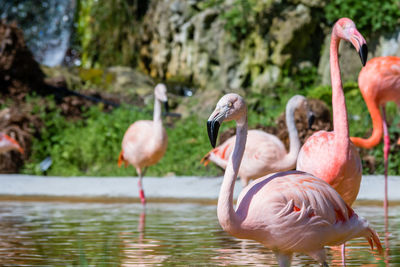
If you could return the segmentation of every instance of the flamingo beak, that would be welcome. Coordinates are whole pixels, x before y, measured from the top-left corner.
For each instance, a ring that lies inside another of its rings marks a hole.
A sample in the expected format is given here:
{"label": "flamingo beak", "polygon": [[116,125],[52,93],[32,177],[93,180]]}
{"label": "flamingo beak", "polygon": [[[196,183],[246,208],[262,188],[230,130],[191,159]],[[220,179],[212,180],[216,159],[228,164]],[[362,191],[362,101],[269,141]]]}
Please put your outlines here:
{"label": "flamingo beak", "polygon": [[311,111],[310,110],[307,114],[308,124],[308,129],[311,129],[313,124],[315,120],[315,114]]}
{"label": "flamingo beak", "polygon": [[213,148],[215,148],[216,144],[217,136],[218,138],[218,133],[220,126],[220,125],[219,121],[215,120],[210,120],[212,121],[207,121],[207,129],[210,142]]}
{"label": "flamingo beak", "polygon": [[228,109],[224,109],[216,108],[212,114],[210,116],[207,122],[207,129],[210,142],[213,148],[215,148],[219,129],[225,117],[227,110]]}
{"label": "flamingo beak", "polygon": [[368,55],[368,48],[365,40],[363,36],[355,29],[354,29],[351,34],[350,40],[349,41],[351,42],[358,52],[363,66],[366,64]]}
{"label": "flamingo beak", "polygon": [[367,61],[368,53],[368,49],[366,44],[362,44],[362,45],[359,51],[360,58],[363,65],[364,67]]}
{"label": "flamingo beak", "polygon": [[167,115],[169,112],[169,108],[168,101],[167,99],[164,103],[163,101],[165,111]]}

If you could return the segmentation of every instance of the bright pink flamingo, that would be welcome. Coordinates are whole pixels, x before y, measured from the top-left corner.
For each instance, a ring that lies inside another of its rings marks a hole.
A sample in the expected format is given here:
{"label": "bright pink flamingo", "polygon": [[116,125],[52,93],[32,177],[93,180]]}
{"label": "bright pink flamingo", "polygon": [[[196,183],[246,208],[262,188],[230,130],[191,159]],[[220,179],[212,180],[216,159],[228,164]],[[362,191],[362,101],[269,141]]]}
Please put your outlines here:
{"label": "bright pink flamingo", "polygon": [[297,164],[297,170],[301,170],[322,178],[332,186],[341,196],[350,207],[357,197],[361,180],[362,168],[360,157],[355,147],[349,139],[349,135],[346,105],[341,81],[339,64],[338,59],[338,51],[339,43],[341,39],[351,42],[359,53],[364,65],[367,55],[367,49],[365,40],[357,30],[353,21],[347,18],[342,18],[335,23],[332,33],[330,49],[330,59],[332,90],[333,132],[320,131],[315,133],[309,137],[301,149],[299,153]]}
{"label": "bright pink flamingo", "polygon": [[[273,135],[260,130],[252,130],[248,131],[248,139],[242,161],[242,166],[239,170],[239,174],[243,187],[247,185],[249,181],[274,172],[290,170],[295,168],[298,154],[301,146],[294,118],[294,113],[297,108],[304,107],[308,110],[308,116],[312,114],[308,107],[307,102],[305,97],[300,95],[294,95],[288,102],[286,106],[286,122],[288,129],[290,144],[290,152],[287,153],[285,146],[279,138]],[[222,144],[212,150],[204,156],[202,160],[205,166],[212,161],[222,168],[226,169],[229,157],[233,150],[236,136],[232,136]]]}
{"label": "bright pink flamingo", "polygon": [[[379,144],[383,133],[384,137],[384,158],[385,194],[384,199],[385,221],[385,229],[387,233],[388,227],[388,203],[387,194],[388,186],[387,182],[388,168],[388,161],[390,142],[387,126],[385,107],[386,103],[392,101],[396,103],[400,108],[400,57],[388,56],[386,57],[378,57],[371,59],[361,71],[358,78],[359,87],[370,113],[373,125],[373,131],[371,136],[367,139],[356,137],[351,137],[352,142],[357,146],[369,149]],[[400,138],[396,143],[400,145]],[[383,111],[381,116],[380,107]]]}
{"label": "bright pink flamingo", "polygon": [[[344,94],[342,86],[338,56],[338,52],[339,44],[341,39],[351,42],[359,53],[363,66],[367,58],[367,48],[365,39],[358,31],[353,21],[347,18],[341,18],[335,24],[332,31],[330,49],[330,62],[332,89],[333,132],[320,131],[315,133],[309,137],[299,152],[296,169],[310,173],[325,180],[337,191],[350,207],[358,195],[362,173],[362,167],[359,155],[355,147],[350,141],[349,136],[347,113]],[[344,263],[345,246],[343,245],[342,250]]]}
{"label": "bright pink flamingo", "polygon": [[18,142],[6,134],[4,133],[0,133],[0,153],[5,153],[11,150],[16,150],[20,152],[22,155],[24,152],[24,151],[20,145],[19,146]]}
{"label": "bright pink flamingo", "polygon": [[224,121],[235,120],[237,129],[235,147],[229,159],[225,172],[218,200],[217,212],[219,223],[225,231],[237,238],[254,240],[275,252],[280,266],[289,266],[293,252],[307,253],[321,264],[327,266],[324,245],[338,245],[357,237],[365,237],[373,248],[373,242],[381,253],[382,248],[379,238],[373,229],[369,228],[367,220],[357,216],[354,212],[331,186],[324,181],[305,172],[295,171],[280,172],[257,179],[246,187],[238,197],[236,212],[233,207],[233,194],[235,183],[245,148],[247,136],[247,109],[243,99],[238,94],[227,94],[220,99],[214,111],[209,118],[207,124],[209,138],[213,146],[217,137],[220,124]]}
{"label": "bright pink flamingo", "polygon": [[148,120],[143,120],[137,121],[131,125],[125,133],[122,143],[122,149],[119,156],[118,163],[120,167],[124,161],[126,167],[129,163],[134,166],[139,176],[138,186],[139,190],[139,194],[142,204],[144,205],[146,201],[142,184],[142,179],[147,167],[156,164],[163,156],[167,148],[168,138],[167,134],[163,126],[161,116],[161,102],[164,102],[167,108],[167,91],[166,86],[162,84],[158,84],[155,88],[154,92],[155,96],[154,112],[152,121]]}

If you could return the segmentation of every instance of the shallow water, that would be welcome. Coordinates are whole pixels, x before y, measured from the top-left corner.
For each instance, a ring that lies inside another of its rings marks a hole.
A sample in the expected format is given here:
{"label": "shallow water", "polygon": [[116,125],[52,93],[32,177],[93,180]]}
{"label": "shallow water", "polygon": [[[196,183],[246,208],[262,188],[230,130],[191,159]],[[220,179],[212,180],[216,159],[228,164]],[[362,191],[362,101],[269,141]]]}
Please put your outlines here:
{"label": "shallow water", "polygon": [[[248,266],[277,265],[273,254],[255,242],[237,240],[223,232],[217,222],[215,205],[168,203],[170,204],[149,203],[144,214],[140,204],[114,203],[78,203],[1,201],[0,206],[0,266],[7,266],[89,266],[142,266],[211,265]],[[384,264],[384,259],[375,252],[371,252],[368,245],[364,239],[356,239],[347,244],[347,266],[357,266],[369,264],[372,266]],[[386,259],[391,263],[400,263],[400,206],[390,207],[390,256]],[[380,235],[384,243],[383,210],[380,206],[371,205],[367,206],[359,205],[354,207],[358,214],[367,218]],[[327,251],[330,266],[340,265],[340,250],[328,247]],[[293,260],[293,266],[308,266],[315,265],[314,261],[305,255],[297,254]]]}

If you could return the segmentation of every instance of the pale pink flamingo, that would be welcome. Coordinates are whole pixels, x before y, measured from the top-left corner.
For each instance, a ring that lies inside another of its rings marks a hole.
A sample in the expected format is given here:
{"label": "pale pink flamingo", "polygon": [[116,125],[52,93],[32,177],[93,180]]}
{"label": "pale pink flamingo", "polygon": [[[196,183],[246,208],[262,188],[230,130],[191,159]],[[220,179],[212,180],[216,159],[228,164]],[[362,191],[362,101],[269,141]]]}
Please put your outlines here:
{"label": "pale pink flamingo", "polygon": [[0,153],[5,153],[9,151],[14,150],[19,151],[22,155],[24,152],[24,151],[17,141],[6,134],[0,132]]}
{"label": "pale pink flamingo", "polygon": [[163,126],[161,116],[161,102],[164,102],[167,108],[167,91],[166,86],[162,84],[158,84],[155,88],[154,92],[155,98],[153,120],[139,120],[132,124],[125,133],[122,142],[122,149],[119,156],[118,165],[121,166],[124,162],[126,167],[129,163],[134,166],[139,176],[138,184],[140,200],[144,206],[146,200],[142,184],[142,179],[147,167],[156,164],[163,156],[167,148],[168,138],[167,134]]}
{"label": "pale pink flamingo", "polygon": [[[299,95],[295,95],[287,102],[286,109],[286,124],[288,129],[290,144],[290,149],[288,154],[285,146],[279,138],[273,135],[260,130],[249,130],[245,150],[242,161],[242,166],[239,170],[239,174],[243,187],[247,185],[251,179],[255,179],[274,172],[290,170],[295,168],[298,154],[301,146],[298,133],[295,122],[294,113],[297,108],[303,107],[307,109],[308,116],[312,116],[311,112],[308,108],[306,97]],[[205,166],[211,161],[224,169],[226,168],[230,154],[232,153],[236,136],[232,136],[222,144],[212,150],[205,155],[202,160]]]}
{"label": "pale pink flamingo", "polygon": [[[369,149],[379,144],[382,138],[382,133],[384,136],[384,178],[385,176],[384,196],[385,230],[388,231],[388,202],[387,195],[388,185],[387,181],[388,169],[388,160],[390,145],[390,140],[387,127],[385,107],[386,103],[392,101],[396,103],[400,108],[400,57],[388,56],[386,57],[378,57],[371,59],[361,71],[358,78],[359,87],[368,109],[373,123],[373,130],[372,134],[369,138],[351,137],[352,142],[357,146]],[[396,143],[400,145],[400,138]],[[380,107],[382,111],[382,115],[381,116]]]}
{"label": "pale pink flamingo", "polygon": [[[315,133],[309,137],[299,152],[296,169],[310,173],[325,180],[337,191],[348,205],[351,206],[358,195],[362,173],[361,159],[355,147],[350,141],[349,134],[346,104],[341,80],[339,63],[338,58],[338,52],[339,44],[341,39],[351,42],[359,53],[363,66],[367,58],[367,48],[365,39],[358,31],[353,21],[347,18],[341,18],[334,25],[331,36],[330,51],[330,67],[332,87],[333,132],[320,131]],[[343,244],[342,248],[344,264],[345,247]]]}
{"label": "pale pink flamingo", "polygon": [[305,172],[295,171],[280,172],[257,179],[242,190],[238,198],[236,212],[233,207],[233,193],[236,180],[245,148],[247,136],[247,109],[244,101],[238,94],[227,94],[220,99],[207,122],[208,133],[211,144],[215,145],[220,124],[224,121],[235,120],[237,126],[235,146],[226,168],[218,199],[217,214],[220,225],[227,232],[233,236],[242,239],[251,239],[256,241],[275,252],[280,266],[289,266],[293,253],[297,252],[306,253],[323,265],[327,266],[324,245],[332,246],[341,244],[353,238],[360,237],[365,237],[371,245],[375,244],[381,253],[382,248],[379,238],[374,230],[370,228],[366,220],[356,215],[335,190],[323,180]]}

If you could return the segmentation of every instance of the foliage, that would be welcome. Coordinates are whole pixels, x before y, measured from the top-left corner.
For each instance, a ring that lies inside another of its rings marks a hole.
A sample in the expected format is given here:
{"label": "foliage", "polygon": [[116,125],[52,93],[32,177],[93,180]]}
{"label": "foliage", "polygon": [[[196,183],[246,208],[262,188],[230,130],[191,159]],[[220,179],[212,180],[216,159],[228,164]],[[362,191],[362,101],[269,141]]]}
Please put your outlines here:
{"label": "foliage", "polygon": [[245,38],[251,31],[254,26],[254,21],[251,21],[254,17],[256,10],[256,5],[257,1],[253,0],[234,0],[227,6],[223,4],[227,1],[221,0],[208,0],[201,3],[201,8],[204,9],[212,7],[219,7],[220,11],[219,16],[221,20],[225,22],[224,29],[230,34],[231,42],[236,42],[241,40]]}
{"label": "foliage", "polygon": [[377,31],[380,32],[391,32],[398,26],[400,15],[400,0],[394,0],[382,1],[378,0],[366,1],[350,0],[332,0],[334,1],[329,1],[325,8],[326,17],[330,23],[334,23],[338,19],[342,17],[348,17],[357,22],[357,27],[361,32],[369,35]]}
{"label": "foliage", "polygon": [[[28,173],[41,174],[38,165],[46,156],[51,156],[53,163],[47,174],[56,175],[68,176],[81,175],[104,176],[108,175],[117,176],[129,176],[136,175],[134,168],[130,166],[126,168],[118,168],[117,161],[121,146],[121,141],[124,133],[131,123],[140,119],[152,119],[152,114],[149,108],[140,110],[125,106],[108,113],[103,113],[99,107],[93,107],[86,112],[87,119],[83,121],[68,122],[61,116],[59,111],[53,106],[47,109],[38,106],[36,111],[46,124],[41,134],[42,138],[34,141],[31,162],[26,164],[24,172]],[[162,176],[171,173],[178,175],[214,175],[221,172],[214,166],[206,168],[200,164],[200,159],[211,149],[203,122],[193,116],[175,124],[173,128],[167,128],[169,141],[167,153],[159,163],[149,168],[146,175]]]}
{"label": "foliage", "polygon": [[136,1],[116,0],[78,0],[77,29],[76,29],[81,46],[81,54],[82,66],[87,67],[93,67],[117,65],[135,65],[136,61],[136,57],[135,40],[134,36],[137,29],[136,24],[141,19],[138,9],[145,1],[140,0]]}

